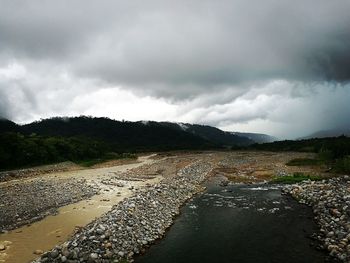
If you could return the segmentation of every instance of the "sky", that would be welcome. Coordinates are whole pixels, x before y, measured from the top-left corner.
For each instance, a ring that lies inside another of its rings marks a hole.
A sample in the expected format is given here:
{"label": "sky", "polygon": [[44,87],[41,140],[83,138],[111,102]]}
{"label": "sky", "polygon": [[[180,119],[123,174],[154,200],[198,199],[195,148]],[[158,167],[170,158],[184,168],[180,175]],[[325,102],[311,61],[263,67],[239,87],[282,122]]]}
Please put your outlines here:
{"label": "sky", "polygon": [[22,124],[47,117],[89,115],[134,121],[143,120],[168,121],[207,124],[229,131],[261,132],[282,138],[296,138],[316,131],[337,128],[350,128],[350,0],[250,0],[222,0],[218,1],[196,0],[159,1],[77,0],[0,0],[0,116]]}

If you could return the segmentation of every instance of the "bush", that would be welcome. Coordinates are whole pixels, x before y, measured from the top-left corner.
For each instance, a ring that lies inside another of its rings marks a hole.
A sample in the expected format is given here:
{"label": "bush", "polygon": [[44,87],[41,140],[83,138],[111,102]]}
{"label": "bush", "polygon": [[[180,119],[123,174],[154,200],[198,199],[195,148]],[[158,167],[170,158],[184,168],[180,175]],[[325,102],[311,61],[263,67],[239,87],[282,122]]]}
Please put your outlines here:
{"label": "bush", "polygon": [[52,163],[64,161],[76,161],[88,159],[98,158],[105,155],[108,151],[108,147],[104,143],[86,138],[71,137],[71,138],[56,137],[40,136],[33,134],[25,136],[19,133],[2,133],[0,136],[0,169],[9,169],[25,167]]}
{"label": "bush", "polygon": [[290,184],[297,183],[303,181],[309,180],[313,181],[322,180],[323,178],[319,176],[309,175],[303,173],[297,172],[295,173],[293,173],[293,175],[284,176],[276,177],[272,180],[272,183],[283,183]]}
{"label": "bush", "polygon": [[340,173],[350,173],[350,156],[345,156],[344,158],[340,159],[337,160],[333,168],[334,168],[335,172]]}

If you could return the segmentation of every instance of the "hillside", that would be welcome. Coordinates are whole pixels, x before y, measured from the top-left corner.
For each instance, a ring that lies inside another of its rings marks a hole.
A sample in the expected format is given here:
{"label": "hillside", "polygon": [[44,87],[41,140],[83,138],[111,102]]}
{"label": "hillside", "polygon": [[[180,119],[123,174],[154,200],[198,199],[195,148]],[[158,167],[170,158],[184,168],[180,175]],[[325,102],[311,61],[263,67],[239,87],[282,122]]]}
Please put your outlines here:
{"label": "hillside", "polygon": [[245,136],[235,135],[234,133],[228,132],[223,131],[215,127],[210,126],[206,125],[191,124],[185,123],[180,123],[162,122],[161,124],[171,127],[175,129],[185,131],[200,137],[213,143],[218,145],[230,147],[231,146],[246,146],[257,142]]}
{"label": "hillside", "polygon": [[265,134],[256,133],[252,133],[234,132],[230,132],[234,135],[235,135],[248,138],[256,143],[267,143],[275,141],[279,140],[278,139],[278,138]]}
{"label": "hillside", "polygon": [[217,128],[204,125],[164,122],[144,121],[134,122],[113,120],[106,118],[97,118],[82,116],[67,118],[57,117],[38,121],[23,125],[19,125],[6,119],[0,119],[0,169],[4,169],[66,161],[88,161],[94,159],[101,159],[112,158],[117,154],[137,152],[177,150],[202,150],[244,147],[256,143],[252,139],[221,130]]}
{"label": "hillside", "polygon": [[11,121],[6,119],[0,118],[0,133],[7,132],[15,132],[19,131],[20,128],[19,127],[17,124]]}
{"label": "hillside", "polygon": [[178,150],[199,150],[220,148],[220,146],[193,134],[181,130],[175,129],[159,123],[152,122],[147,125],[137,122],[121,122],[103,118],[76,117],[74,118],[53,118],[39,121],[24,125],[19,125],[7,120],[0,120],[0,169],[8,169],[53,163],[64,161],[87,162],[123,157],[122,153],[155,151]]}
{"label": "hillside", "polygon": [[174,150],[179,149],[204,149],[218,146],[200,137],[187,132],[171,128],[155,122],[149,122],[147,126],[139,122],[117,121],[106,118],[78,117],[72,118],[54,118],[42,120],[21,126],[20,129],[24,134],[29,134],[33,133],[45,136],[60,136],[64,137],[83,136],[108,143],[113,151],[123,152],[132,151]]}
{"label": "hillside", "polygon": [[139,151],[146,150],[155,150],[186,149],[216,147],[222,147],[245,146],[255,143],[259,143],[263,141],[259,138],[260,134],[249,134],[250,138],[242,134],[238,134],[223,131],[217,128],[205,125],[182,123],[143,121],[134,122],[113,120],[106,118],[96,118],[81,116],[82,117],[62,118],[57,117],[38,121],[23,125],[18,125],[8,120],[0,120],[0,132],[19,132],[26,135],[35,134],[45,136],[54,136],[71,137],[82,136],[110,143],[114,148],[122,151],[129,150],[135,150]]}
{"label": "hillside", "polygon": [[340,129],[341,128],[337,129],[333,129],[318,131],[307,136],[300,138],[301,139],[306,139],[319,138],[336,137],[344,135],[346,136],[350,136],[350,129],[346,128],[344,129]]}

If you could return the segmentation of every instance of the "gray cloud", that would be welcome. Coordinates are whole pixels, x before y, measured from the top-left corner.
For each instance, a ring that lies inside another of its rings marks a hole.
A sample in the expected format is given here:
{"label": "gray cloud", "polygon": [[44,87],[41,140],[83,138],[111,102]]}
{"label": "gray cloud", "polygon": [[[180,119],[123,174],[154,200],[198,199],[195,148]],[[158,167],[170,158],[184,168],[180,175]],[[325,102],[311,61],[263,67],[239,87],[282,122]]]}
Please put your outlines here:
{"label": "gray cloud", "polygon": [[15,55],[38,59],[62,59],[73,68],[77,74],[92,75],[114,83],[133,84],[138,87],[146,83],[162,85],[198,85],[203,88],[249,80],[279,78],[315,80],[349,80],[350,25],[350,3],[346,0],[329,1],[319,0],[316,6],[314,1],[282,1],[270,0],[249,2],[245,1],[186,1],[182,2],[146,1],[136,1],[129,3],[122,1],[42,1],[38,2],[26,1],[3,1],[0,17],[1,48]]}
{"label": "gray cloud", "polygon": [[[82,107],[80,95],[106,94],[118,90],[115,94],[137,101],[151,100],[169,106],[168,116],[172,119],[206,123],[230,128],[241,127],[264,127],[260,122],[280,123],[275,133],[288,134],[287,124],[283,124],[283,113],[295,122],[310,122],[311,116],[303,120],[303,114],[292,110],[297,105],[307,112],[308,106],[319,109],[314,115],[325,109],[335,114],[312,124],[314,129],[345,122],[345,118],[333,118],[349,111],[347,103],[337,103],[334,110],[330,110],[325,97],[338,98],[338,93],[349,97],[350,63],[350,5],[349,0],[319,0],[316,4],[314,0],[214,1],[204,0],[176,1],[100,1],[84,0],[40,1],[0,0],[0,115],[23,121],[45,116],[64,114],[96,113],[113,114],[102,110],[100,104],[84,97],[86,105]],[[25,69],[21,76],[14,77],[9,75],[18,73],[18,69],[11,69],[11,64]],[[131,118],[144,118],[142,109],[136,108]],[[277,103],[289,105],[284,111]],[[167,115],[156,115],[165,119]],[[298,126],[301,131],[309,130]],[[125,90],[129,95],[118,91]]]}

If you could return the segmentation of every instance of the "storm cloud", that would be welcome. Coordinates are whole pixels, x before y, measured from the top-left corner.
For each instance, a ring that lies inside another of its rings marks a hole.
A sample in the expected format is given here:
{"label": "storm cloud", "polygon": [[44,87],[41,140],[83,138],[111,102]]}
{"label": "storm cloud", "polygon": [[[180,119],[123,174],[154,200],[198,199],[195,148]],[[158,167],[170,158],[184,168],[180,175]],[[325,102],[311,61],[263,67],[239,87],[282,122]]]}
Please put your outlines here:
{"label": "storm cloud", "polygon": [[195,122],[214,125],[225,129],[267,132],[282,137],[300,136],[318,129],[326,129],[343,125],[350,110],[347,101],[350,97],[350,2],[346,0],[292,1],[277,0],[251,1],[105,1],[74,0],[70,1],[10,1],[0,0],[0,115],[21,122],[57,115],[75,115],[86,114],[133,120],[146,119]]}

